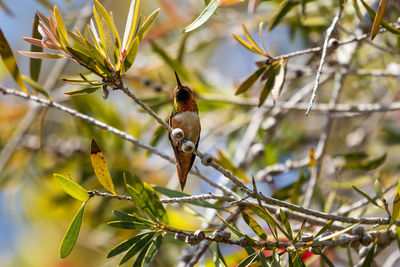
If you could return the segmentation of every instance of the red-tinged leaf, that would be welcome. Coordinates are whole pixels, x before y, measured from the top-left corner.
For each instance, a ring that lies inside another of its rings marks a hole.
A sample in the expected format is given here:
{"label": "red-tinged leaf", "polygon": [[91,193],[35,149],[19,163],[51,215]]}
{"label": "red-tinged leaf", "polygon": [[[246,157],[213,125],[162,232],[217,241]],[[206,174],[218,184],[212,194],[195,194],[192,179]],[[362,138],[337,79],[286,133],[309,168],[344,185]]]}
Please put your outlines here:
{"label": "red-tinged leaf", "polygon": [[235,92],[235,95],[241,94],[247,91],[256,81],[264,72],[266,70],[266,66],[263,66],[249,76],[245,81],[241,83]]}
{"label": "red-tinged leaf", "polygon": [[[23,37],[22,38],[23,40],[30,43],[31,44],[38,47],[43,47],[42,40],[37,38]],[[31,48],[31,51],[34,52],[36,51],[32,51],[32,49]]]}
{"label": "red-tinged leaf", "polygon": [[123,62],[122,66],[122,70],[121,74],[122,74],[129,70],[133,63],[135,59],[138,52],[139,44],[139,38],[140,37],[136,36],[133,41],[127,52],[127,54]]}
{"label": "red-tinged leaf", "polygon": [[192,31],[196,29],[206,22],[214,13],[218,7],[217,1],[215,0],[211,0],[206,7],[194,21],[184,29],[184,32],[188,32]]}
{"label": "red-tinged leaf", "polygon": [[61,244],[59,253],[61,258],[66,258],[71,252],[77,240],[80,231],[81,225],[83,218],[84,210],[86,202],[84,202],[81,207],[78,211],[68,229],[65,235]]}
{"label": "red-tinged leaf", "polygon": [[29,94],[25,86],[20,72],[10,46],[4,35],[2,30],[0,28],[0,55],[6,68],[14,79],[17,84],[25,93]]}
{"label": "red-tinged leaf", "polygon": [[99,146],[96,141],[92,138],[91,147],[91,158],[92,164],[95,174],[99,181],[106,190],[116,195],[114,188],[114,187],[111,176],[106,163],[102,152]]}
{"label": "red-tinged leaf", "polygon": [[66,58],[66,56],[62,54],[51,53],[39,52],[21,51],[17,51],[21,54],[28,57],[38,59],[55,59]]}
{"label": "red-tinged leaf", "polygon": [[380,0],[379,6],[375,16],[373,25],[371,31],[370,38],[371,42],[375,37],[378,31],[383,18],[384,13],[388,2],[388,0]]}
{"label": "red-tinged leaf", "polygon": [[[41,40],[37,40],[41,38],[41,36],[38,30],[39,20],[39,16],[36,14],[33,21],[32,28],[32,39],[34,39],[40,42],[40,44],[31,44],[30,51],[33,52],[42,52],[43,48],[41,44]],[[30,76],[34,81],[38,81],[40,73],[41,65],[41,59],[31,58],[30,59]]]}
{"label": "red-tinged leaf", "polygon": [[[386,21],[383,19],[382,18],[381,24],[382,26],[388,30],[388,31],[398,35],[399,33],[400,35],[400,29],[398,29],[392,26]],[[374,10],[370,7],[368,5],[364,0],[360,0],[362,4],[367,11],[371,18],[375,18],[376,14]]]}

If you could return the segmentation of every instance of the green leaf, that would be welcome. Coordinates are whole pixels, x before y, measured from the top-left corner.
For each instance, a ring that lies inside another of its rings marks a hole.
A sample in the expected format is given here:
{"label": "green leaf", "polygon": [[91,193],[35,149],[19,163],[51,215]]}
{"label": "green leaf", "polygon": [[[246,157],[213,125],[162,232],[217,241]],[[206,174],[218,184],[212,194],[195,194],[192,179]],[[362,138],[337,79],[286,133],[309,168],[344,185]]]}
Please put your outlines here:
{"label": "green leaf", "polygon": [[352,189],[365,198],[371,203],[376,206],[380,208],[382,208],[376,201],[367,194],[355,186],[353,184]]}
{"label": "green leaf", "polygon": [[66,56],[62,54],[52,53],[37,52],[21,51],[17,51],[21,54],[25,56],[27,56],[31,58],[38,59],[56,59],[65,58]]}
{"label": "green leaf", "polygon": [[141,41],[146,35],[152,25],[157,17],[159,13],[160,9],[159,8],[155,10],[146,18],[141,27],[139,29],[137,33],[138,38],[139,36],[139,41]]}
{"label": "green leaf", "polygon": [[133,267],[140,267],[145,266],[144,261],[148,253],[153,242],[149,242],[141,251],[137,257],[133,265]]}
{"label": "green leaf", "polygon": [[370,38],[371,42],[374,39],[378,31],[383,18],[384,13],[388,2],[388,0],[380,0],[380,1],[377,12],[376,13],[371,31]]}
{"label": "green leaf", "polygon": [[[397,29],[389,24],[388,22],[382,19],[381,24],[381,25],[389,31],[395,34],[400,34],[400,29]],[[370,7],[368,5],[364,0],[361,0],[361,2],[364,7],[367,11],[371,18],[375,18],[376,15],[374,10]]]}
{"label": "green leaf", "polygon": [[128,194],[129,193],[133,199],[135,204],[142,210],[152,217],[159,221],[164,223],[168,223],[168,215],[165,209],[159,199],[159,198],[152,188],[147,183],[143,183],[137,176],[133,176],[133,182],[132,186],[128,184],[127,185]]}
{"label": "green leaf", "polygon": [[363,15],[360,9],[358,2],[358,0],[352,0],[352,4],[355,10],[357,16],[360,21],[363,22],[364,20]]}
{"label": "green leaf", "polygon": [[268,30],[270,31],[277,26],[286,15],[290,12],[292,8],[299,4],[299,2],[298,1],[288,0],[284,0],[280,5],[275,11],[269,24]]}
{"label": "green leaf", "polygon": [[392,209],[392,213],[390,223],[391,224],[387,227],[390,228],[391,226],[397,218],[399,214],[400,208],[400,182],[398,182],[397,190],[393,201]]}
{"label": "green leaf", "polygon": [[152,240],[152,241],[144,259],[144,264],[146,265],[152,262],[154,258],[157,254],[161,246],[163,240],[163,236],[162,235],[158,235],[156,239]]}
{"label": "green leaf", "polygon": [[245,267],[250,266],[251,263],[259,256],[259,252],[257,251],[255,252],[244,259],[236,266],[239,267]]}
{"label": "green leaf", "polygon": [[130,43],[134,36],[135,30],[137,26],[140,3],[140,0],[131,0],[130,9],[129,7],[128,16],[126,22],[125,30],[123,38],[122,47],[123,49],[127,49],[130,44]]}
{"label": "green leaf", "polygon": [[314,239],[319,236],[323,233],[330,228],[333,222],[334,221],[328,221],[328,223],[323,226],[318,232],[319,233],[315,234]]}
{"label": "green leaf", "polygon": [[82,88],[79,89],[66,92],[64,94],[72,96],[77,95],[84,95],[93,93],[99,89],[102,88],[102,85],[92,86],[94,85],[87,85]]}
{"label": "green leaf", "polygon": [[[164,195],[173,198],[175,198],[188,197],[192,195],[186,193],[161,187],[155,186],[153,186],[153,189],[158,192]],[[192,200],[194,201],[185,202],[185,204],[190,204],[207,208],[211,208],[219,210],[222,210],[222,208],[212,204],[206,201],[200,200]]]}
{"label": "green leaf", "polygon": [[127,250],[131,247],[136,243],[149,234],[149,233],[154,235],[155,233],[155,231],[150,231],[152,232],[147,232],[139,234],[129,239],[122,242],[115,247],[108,253],[107,258],[109,258],[117,255]]}
{"label": "green leaf", "polygon": [[227,267],[228,266],[220,249],[220,246],[218,242],[217,241],[216,248],[216,254],[219,260],[223,265],[225,267]]}
{"label": "green leaf", "polygon": [[57,29],[60,34],[62,42],[60,43],[65,44],[62,46],[70,46],[69,41],[66,29],[64,24],[60,13],[56,5],[54,5],[54,13],[57,25]]}
{"label": "green leaf", "polygon": [[357,223],[353,225],[346,228],[342,230],[329,235],[323,237],[318,240],[319,241],[325,241],[327,240],[336,238],[340,236],[340,235],[345,233],[349,231],[361,223]]}
{"label": "green leaf", "polygon": [[221,150],[217,148],[218,158],[215,159],[216,162],[220,165],[226,169],[230,170],[234,175],[246,182],[249,182],[250,180],[244,172],[239,168],[235,166],[228,156],[225,155]]}
{"label": "green leaf", "polygon": [[386,159],[387,153],[386,153],[381,156],[377,158],[373,159],[357,160],[349,160],[345,161],[343,165],[341,164],[339,164],[339,166],[343,166],[345,168],[352,169],[369,171],[377,168],[384,163]]}
{"label": "green leaf", "polygon": [[[234,38],[243,46],[250,51],[256,54],[260,54],[260,53],[260,51],[259,51],[246,41],[239,36],[235,34],[233,34]],[[265,55],[263,54],[261,54],[261,55]]]}
{"label": "green leaf", "polygon": [[218,6],[217,1],[215,0],[211,0],[207,6],[206,7],[194,21],[184,29],[184,32],[188,32],[192,31],[196,29],[206,22],[214,13],[216,10]]}
{"label": "green leaf", "polygon": [[147,224],[140,222],[136,222],[118,221],[112,221],[107,223],[109,225],[116,228],[127,229],[147,229],[151,228],[151,226]]}
{"label": "green leaf", "polygon": [[[40,73],[41,65],[41,60],[39,59],[31,58],[29,62],[30,68],[29,66],[30,72],[30,76],[32,80],[37,81],[38,81]],[[39,17],[36,13],[35,15],[32,26],[32,38],[39,39],[41,39],[41,36],[38,30],[39,21]],[[30,49],[31,52],[41,52],[43,51],[43,47],[39,46],[34,46],[36,45],[31,44]]]}
{"label": "green leaf", "polygon": [[144,235],[138,240],[135,243],[126,253],[121,259],[119,263],[119,265],[123,264],[135,255],[146,246],[153,237],[155,234],[155,232],[151,231],[153,232],[146,232],[146,235]]}
{"label": "green leaf", "polygon": [[329,267],[333,267],[335,266],[329,259],[325,254],[321,253],[321,255],[320,255],[323,260]]}
{"label": "green leaf", "polygon": [[99,146],[96,141],[92,138],[91,145],[91,158],[92,164],[94,171],[95,174],[102,186],[108,191],[116,195],[113,182],[102,152]]}
{"label": "green leaf", "polygon": [[3,61],[4,65],[14,79],[17,84],[25,93],[29,94],[25,86],[20,72],[16,62],[15,58],[9,45],[4,35],[2,30],[0,28],[0,55]]}
{"label": "green leaf", "polygon": [[279,207],[280,217],[284,225],[289,236],[289,239],[292,240],[293,240],[293,235],[291,227],[286,215],[284,211],[280,208]]}
{"label": "green leaf", "polygon": [[220,220],[230,229],[238,236],[241,237],[245,236],[244,234],[240,232],[240,231],[225,220],[219,213],[215,213]]}
{"label": "green leaf", "polygon": [[78,211],[68,229],[64,237],[60,247],[59,254],[61,258],[66,258],[71,252],[77,240],[80,230],[81,225],[83,218],[84,210],[86,202],[84,202]]}
{"label": "green leaf", "polygon": [[263,66],[249,76],[245,81],[241,83],[235,92],[235,95],[241,94],[247,91],[256,81],[264,72],[266,70],[266,66]]}
{"label": "green leaf", "polygon": [[259,107],[264,103],[267,97],[271,91],[274,86],[275,82],[275,78],[279,71],[281,67],[281,65],[279,64],[274,64],[270,66],[265,73],[265,74],[262,79],[264,79],[265,76],[267,79],[267,80],[264,87],[263,88],[260,95],[258,106]]}
{"label": "green leaf", "polygon": [[400,248],[400,226],[396,226],[395,228],[396,232],[396,237],[399,250]]}
{"label": "green leaf", "polygon": [[248,224],[248,225],[259,237],[265,241],[267,241],[267,236],[265,232],[256,220],[250,215],[244,211],[241,212],[243,220]]}
{"label": "green leaf", "polygon": [[138,52],[139,44],[139,37],[135,37],[134,40],[131,45],[127,51],[127,54],[124,60],[122,65],[122,69],[121,74],[122,74],[129,70],[129,69],[132,65],[135,59]]}
{"label": "green leaf", "polygon": [[119,218],[125,221],[138,223],[147,224],[148,226],[152,226],[153,224],[154,223],[150,221],[143,218],[138,217],[136,214],[129,214],[121,211],[115,210],[112,212]]}
{"label": "green leaf", "polygon": [[54,178],[63,190],[71,196],[78,200],[85,202],[89,199],[89,195],[85,189],[77,183],[60,174],[54,174]]}
{"label": "green leaf", "polygon": [[92,69],[90,70],[95,70],[95,72],[98,68],[96,63],[98,62],[94,59],[94,58],[83,52],[77,49],[70,47],[66,47],[67,50],[70,54],[78,63],[82,63],[82,64],[87,66]]}
{"label": "green leaf", "polygon": [[99,11],[99,12],[104,19],[105,19],[106,23],[110,30],[112,30],[116,39],[119,39],[119,36],[114,23],[110,15],[105,8],[101,4],[98,0],[94,0],[96,7]]}
{"label": "green leaf", "polygon": [[154,42],[151,42],[153,51],[159,55],[171,69],[176,71],[183,80],[188,80],[189,78],[189,74],[183,66],[184,65],[180,64],[177,60],[175,60],[170,56],[167,53],[163,48],[159,46]]}
{"label": "green leaf", "polygon": [[376,194],[376,195],[379,199],[383,199],[383,197],[382,184],[381,184],[379,179],[376,179],[374,183],[374,190]]}
{"label": "green leaf", "polygon": [[34,80],[27,76],[23,75],[22,74],[22,79],[28,84],[37,92],[49,98],[49,96],[45,89]]}
{"label": "green leaf", "polygon": [[375,241],[374,243],[370,249],[361,267],[368,267],[372,266],[372,265],[374,258],[376,243]]}

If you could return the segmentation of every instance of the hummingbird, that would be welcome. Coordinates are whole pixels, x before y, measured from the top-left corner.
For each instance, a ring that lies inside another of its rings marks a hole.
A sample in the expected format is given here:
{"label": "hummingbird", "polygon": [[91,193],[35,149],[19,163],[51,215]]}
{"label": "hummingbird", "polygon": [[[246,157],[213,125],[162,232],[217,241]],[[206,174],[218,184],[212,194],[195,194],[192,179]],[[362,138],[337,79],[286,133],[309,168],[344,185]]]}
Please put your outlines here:
{"label": "hummingbird", "polygon": [[[185,140],[193,142],[194,146],[196,151],[199,143],[201,127],[198,112],[198,108],[192,91],[189,87],[182,85],[176,72],[175,73],[177,85],[173,90],[173,110],[169,117],[169,125],[173,128],[180,128],[184,133]],[[181,188],[183,192],[187,177],[187,176],[195,160],[195,154],[191,153],[186,153],[182,150],[181,145],[173,140],[170,133],[169,135],[169,139],[171,143],[174,153],[178,176]]]}

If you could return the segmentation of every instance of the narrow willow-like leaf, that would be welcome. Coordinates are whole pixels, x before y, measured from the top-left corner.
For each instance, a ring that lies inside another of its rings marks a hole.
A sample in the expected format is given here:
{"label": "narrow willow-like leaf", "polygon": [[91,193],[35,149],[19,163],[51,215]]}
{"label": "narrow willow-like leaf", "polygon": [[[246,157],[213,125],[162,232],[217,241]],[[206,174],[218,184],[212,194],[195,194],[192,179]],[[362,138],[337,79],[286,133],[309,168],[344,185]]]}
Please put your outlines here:
{"label": "narrow willow-like leaf", "polygon": [[37,92],[49,98],[49,96],[48,94],[43,87],[34,80],[27,76],[23,75],[22,74],[22,79],[29,85]]}
{"label": "narrow willow-like leaf", "polygon": [[153,242],[149,242],[141,251],[137,257],[133,265],[133,267],[143,267],[145,266],[144,262],[145,258],[149,251],[151,246],[152,246]]}
{"label": "narrow willow-like leaf", "polygon": [[216,10],[218,6],[217,1],[215,0],[211,0],[206,7],[194,21],[184,29],[184,32],[188,32],[192,31],[196,29],[206,22],[214,13]]}
{"label": "narrow willow-like leaf", "polygon": [[[389,31],[395,34],[400,34],[400,29],[398,29],[392,26],[386,21],[383,19],[382,18],[381,25]],[[370,16],[370,17],[374,19],[376,15],[375,11],[370,7],[368,5],[364,0],[361,0],[361,2],[364,7],[367,11]]]}
{"label": "narrow willow-like leaf", "polygon": [[284,211],[280,208],[279,207],[280,217],[284,225],[289,236],[289,239],[292,240],[293,240],[293,235],[291,227],[286,215]]}
{"label": "narrow willow-like leaf", "polygon": [[352,189],[365,198],[371,203],[376,206],[380,208],[381,208],[379,204],[372,198],[367,194],[361,190],[357,187],[353,185],[352,188]]}
{"label": "narrow willow-like leaf", "polygon": [[66,56],[62,54],[50,53],[39,52],[21,51],[17,51],[21,54],[27,56],[31,58],[40,59],[56,59],[65,58]]}
{"label": "narrow willow-like leaf", "polygon": [[70,47],[66,47],[66,48],[68,51],[78,63],[81,63],[89,67],[93,70],[97,70],[98,68],[96,64],[97,61],[92,57],[85,53],[77,49]]}
{"label": "narrow willow-like leaf", "polygon": [[287,13],[289,13],[293,7],[300,3],[297,1],[290,0],[286,0],[282,2],[281,2],[280,6],[276,9],[272,18],[270,21],[268,29],[270,31],[278,25]]}
{"label": "narrow willow-like leaf", "polygon": [[222,150],[221,150],[217,148],[218,158],[215,159],[216,162],[223,167],[231,171],[233,174],[241,179],[246,182],[249,182],[250,180],[244,172],[239,168],[235,166],[228,156],[225,155]]}
{"label": "narrow willow-like leaf", "polygon": [[102,88],[102,85],[98,85],[96,86],[88,85],[90,86],[86,86],[80,89],[69,91],[64,93],[64,94],[72,96],[77,95],[84,95],[93,93],[99,89]]}
{"label": "narrow willow-like leaf", "polygon": [[9,44],[4,35],[2,30],[0,28],[0,55],[3,61],[4,65],[14,79],[17,84],[25,93],[29,94],[24,84],[21,74],[17,65],[16,61]]}
{"label": "narrow willow-like leaf", "polygon": [[319,236],[327,230],[329,229],[333,222],[334,221],[330,221],[322,227],[318,232],[319,233],[315,234],[314,239]]}
{"label": "narrow willow-like leaf", "polygon": [[139,30],[138,29],[137,36],[139,37],[139,41],[141,41],[146,35],[152,25],[157,17],[160,11],[160,9],[156,9],[149,15],[143,23]]}
{"label": "narrow willow-like leaf", "polygon": [[118,37],[119,39],[118,33],[116,30],[115,24],[114,23],[110,15],[104,7],[98,0],[94,0],[96,7],[101,15],[105,20],[107,25],[108,25],[109,29],[112,30],[116,38]]}
{"label": "narrow willow-like leaf", "polygon": [[238,236],[241,237],[246,236],[242,233],[236,228],[226,221],[220,214],[216,213],[215,213],[224,224],[230,229]]}
{"label": "narrow willow-like leaf", "polygon": [[241,212],[241,213],[244,220],[253,231],[261,238],[265,241],[267,241],[267,236],[265,232],[256,220],[250,215],[244,211]]}
{"label": "narrow willow-like leaf", "polygon": [[372,264],[374,259],[376,243],[375,241],[374,243],[370,249],[366,257],[365,258],[361,267],[368,267],[372,266]]}
{"label": "narrow willow-like leaf", "polygon": [[92,138],[91,147],[91,158],[92,164],[95,174],[99,181],[106,190],[116,195],[114,188],[114,187],[111,176],[106,163],[102,152],[99,146],[96,141]]}
{"label": "narrow willow-like leaf", "polygon": [[135,30],[137,26],[140,3],[140,0],[131,0],[130,7],[128,12],[128,16],[126,22],[125,30],[123,38],[122,47],[122,48],[126,50],[134,36]]}
{"label": "narrow willow-like leaf", "polygon": [[89,199],[89,195],[85,189],[77,183],[60,174],[54,174],[54,178],[56,182],[60,185],[63,190],[71,196],[78,200],[85,202]]}
{"label": "narrow willow-like leaf", "polygon": [[86,203],[87,202],[84,202],[78,211],[68,229],[64,237],[60,247],[59,254],[61,258],[66,258],[71,252],[77,240],[80,231],[81,225],[83,218],[84,210]]}
{"label": "narrow willow-like leaf", "polygon": [[[101,40],[100,45],[103,50],[104,53],[106,53],[106,45],[104,29],[102,23],[102,21],[95,6],[93,6],[93,13],[96,23],[99,34],[100,40]],[[104,17],[103,19],[105,20]]]}
{"label": "narrow willow-like leaf", "polygon": [[242,26],[242,27],[246,37],[252,45],[258,52],[260,54],[265,56],[266,54],[264,52],[258,45],[254,40],[249,33],[247,29],[244,25],[243,23]]}
{"label": "narrow willow-like leaf", "polygon": [[334,233],[330,235],[325,236],[318,240],[320,241],[324,241],[335,238],[349,231],[361,223],[357,223],[344,229],[340,231]]}
{"label": "narrow willow-like leaf", "polygon": [[374,19],[373,25],[371,29],[370,40],[372,41],[375,37],[379,29],[379,27],[382,21],[386,8],[388,1],[389,0],[380,0],[379,6]]}
{"label": "narrow willow-like leaf", "polygon": [[[271,91],[274,86],[276,76],[280,69],[280,64],[275,64],[270,66],[266,73],[268,73],[267,78],[265,85],[261,91],[258,106],[259,107],[264,103],[267,97]],[[265,76],[266,75],[263,75],[263,80]]]}
{"label": "narrow willow-like leaf", "polygon": [[264,72],[266,70],[266,66],[263,66],[249,76],[245,81],[241,83],[235,92],[235,95],[241,94],[247,91],[256,81]]}
{"label": "narrow willow-like leaf", "polygon": [[324,253],[320,253],[322,254],[320,255],[323,260],[329,267],[333,267],[335,266]]}
{"label": "narrow willow-like leaf", "polygon": [[259,256],[259,252],[257,251],[255,252],[244,259],[236,266],[239,267],[245,267],[250,266],[252,262],[254,262],[255,259]]}
{"label": "narrow willow-like leaf", "polygon": [[57,6],[55,4],[54,6],[54,13],[57,24],[57,28],[62,38],[63,43],[65,43],[67,47],[68,46],[70,45],[66,29],[62,19],[61,15]]}
{"label": "narrow willow-like leaf", "polygon": [[344,163],[343,167],[346,168],[350,169],[363,170],[367,171],[375,169],[382,165],[385,161],[386,159],[387,153],[386,153],[381,156],[377,158],[373,159],[357,160],[349,160]]}
{"label": "narrow willow-like leaf", "polygon": [[116,228],[127,229],[147,229],[151,228],[151,226],[147,224],[139,222],[135,222],[129,221],[131,222],[123,221],[112,221],[107,223],[109,225]]}
{"label": "narrow willow-like leaf", "polygon": [[360,21],[363,22],[364,20],[363,15],[360,9],[358,2],[358,0],[352,0],[352,4],[355,10],[357,16]]}
{"label": "narrow willow-like leaf", "polygon": [[[169,197],[174,198],[188,197],[192,195],[179,191],[173,190],[166,188],[155,186],[153,186],[153,189],[158,192]],[[185,202],[186,204],[190,204],[203,207],[216,209],[221,210],[222,208],[212,204],[206,201],[200,200],[193,200],[191,201]],[[164,130],[163,130],[164,132],[166,131]]]}
{"label": "narrow willow-like leaf", "polygon": [[400,181],[398,184],[396,193],[393,201],[392,212],[391,216],[390,225],[387,227],[390,228],[391,226],[397,218],[399,214],[400,210]]}
{"label": "narrow willow-like leaf", "polygon": [[132,246],[121,259],[119,263],[119,265],[123,264],[135,255],[146,246],[153,237],[155,234],[155,232],[147,232],[146,235],[145,235]]}
{"label": "narrow willow-like leaf", "polygon": [[[250,51],[256,54],[259,54],[261,53],[250,44],[243,39],[239,36],[235,34],[233,34],[234,38],[243,46]],[[263,55],[265,54],[260,54],[262,55]]]}
{"label": "narrow willow-like leaf", "polygon": [[224,267],[228,266],[221,251],[219,243],[217,241],[216,248],[216,254],[219,260],[223,265]]}
{"label": "narrow willow-like leaf", "polygon": [[[41,65],[41,59],[30,58],[29,64],[30,74],[31,79],[35,81],[38,81],[40,73]],[[36,13],[32,24],[32,38],[37,39],[41,39],[41,36],[38,30],[39,21],[39,17]],[[43,51],[43,47],[41,45],[39,46],[31,44],[30,49],[31,52],[41,52]]]}
{"label": "narrow willow-like leaf", "polygon": [[108,253],[107,258],[109,258],[117,255],[127,250],[131,247],[141,239],[148,235],[150,233],[154,234],[156,232],[154,231],[150,232],[147,232],[139,234],[129,239],[122,242],[115,247]]}
{"label": "narrow willow-like leaf", "polygon": [[265,209],[254,204],[250,203],[248,207],[256,214],[260,217],[265,220],[271,230],[271,232],[276,240],[278,240],[277,227],[278,223],[269,211]]}
{"label": "narrow willow-like leaf", "polygon": [[374,183],[374,190],[378,199],[383,199],[383,197],[382,184],[381,184],[379,179],[376,179]]}
{"label": "narrow willow-like leaf", "polygon": [[144,183],[137,177],[133,175],[133,186],[127,184],[127,189],[129,193],[134,200],[135,204],[142,210],[157,220],[161,222],[168,223],[168,215],[165,209],[159,199],[159,198],[152,188],[146,183]]}
{"label": "narrow willow-like leaf", "polygon": [[135,59],[138,52],[139,44],[139,37],[135,37],[134,40],[131,45],[127,51],[127,54],[123,62],[122,66],[122,70],[121,74],[124,73],[129,70],[129,69],[132,65]]}
{"label": "narrow willow-like leaf", "polygon": [[163,239],[163,235],[159,234],[156,239],[152,240],[151,244],[146,254],[143,263],[144,261],[144,265],[146,265],[152,262],[154,258],[157,254],[161,246]]}

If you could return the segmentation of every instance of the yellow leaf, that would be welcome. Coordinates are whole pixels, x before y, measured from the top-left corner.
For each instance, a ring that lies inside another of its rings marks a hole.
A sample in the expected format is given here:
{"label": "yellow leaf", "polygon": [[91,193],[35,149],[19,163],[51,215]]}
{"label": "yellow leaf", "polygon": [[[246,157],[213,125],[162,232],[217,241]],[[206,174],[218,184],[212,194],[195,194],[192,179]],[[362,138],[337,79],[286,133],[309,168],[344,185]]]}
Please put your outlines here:
{"label": "yellow leaf", "polygon": [[243,2],[243,0],[219,0],[218,3],[218,5],[219,7],[224,6],[229,6],[234,5],[240,2]]}
{"label": "yellow leaf", "polygon": [[386,7],[388,0],[380,0],[379,6],[375,16],[373,25],[371,31],[370,37],[371,41],[374,39],[378,31],[383,18],[383,17]]}
{"label": "yellow leaf", "polygon": [[99,181],[106,190],[116,195],[114,188],[114,187],[111,176],[105,161],[104,158],[103,154],[99,146],[96,141],[92,138],[91,147],[91,158],[92,164],[95,174]]}

